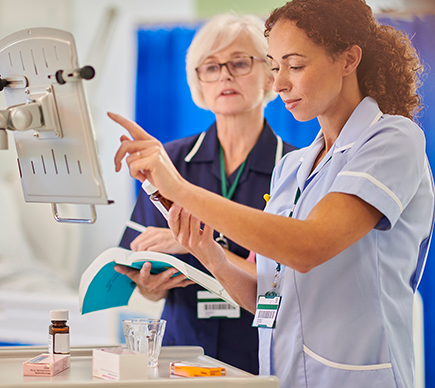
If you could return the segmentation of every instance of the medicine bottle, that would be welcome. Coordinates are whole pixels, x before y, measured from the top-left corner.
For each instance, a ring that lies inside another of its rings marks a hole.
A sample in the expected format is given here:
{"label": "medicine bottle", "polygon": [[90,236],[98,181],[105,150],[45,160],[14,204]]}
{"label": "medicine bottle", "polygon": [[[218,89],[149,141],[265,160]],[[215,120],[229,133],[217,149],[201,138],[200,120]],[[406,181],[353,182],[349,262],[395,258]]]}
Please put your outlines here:
{"label": "medicine bottle", "polygon": [[167,199],[161,195],[156,187],[151,184],[148,180],[145,180],[142,185],[143,190],[149,195],[149,198],[153,203],[159,210],[161,212],[165,218],[167,218],[169,209],[170,209],[173,203],[173,202]]}
{"label": "medicine bottle", "polygon": [[66,324],[69,317],[69,313],[68,310],[50,310],[50,319],[52,323],[49,327],[49,337],[48,350],[50,354],[70,354],[70,335],[69,328]]}

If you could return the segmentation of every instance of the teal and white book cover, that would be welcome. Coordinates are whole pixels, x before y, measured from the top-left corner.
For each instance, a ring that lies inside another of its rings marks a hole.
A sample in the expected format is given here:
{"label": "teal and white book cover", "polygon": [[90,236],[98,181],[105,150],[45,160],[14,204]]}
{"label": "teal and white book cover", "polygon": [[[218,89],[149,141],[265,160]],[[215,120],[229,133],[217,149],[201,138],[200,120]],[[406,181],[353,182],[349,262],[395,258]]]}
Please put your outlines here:
{"label": "teal and white book cover", "polygon": [[114,268],[116,264],[126,265],[140,270],[144,262],[151,262],[152,266],[151,273],[156,274],[160,273],[172,267],[176,268],[188,278],[192,280],[206,289],[214,293],[234,306],[238,306],[218,281],[211,276],[191,266],[175,257],[168,254],[147,251],[135,252],[118,247],[114,247],[108,249],[99,255],[91,264],[82,275],[79,288],[79,294],[81,310],[82,314],[105,309],[127,305],[136,286],[127,276],[119,273]]}

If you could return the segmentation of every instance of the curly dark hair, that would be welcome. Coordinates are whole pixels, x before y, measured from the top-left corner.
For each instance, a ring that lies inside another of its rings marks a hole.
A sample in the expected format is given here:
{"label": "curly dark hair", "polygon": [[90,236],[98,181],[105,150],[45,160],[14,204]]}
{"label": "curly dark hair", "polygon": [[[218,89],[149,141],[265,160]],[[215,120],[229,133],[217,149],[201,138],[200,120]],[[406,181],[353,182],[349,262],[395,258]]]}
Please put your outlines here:
{"label": "curly dark hair", "polygon": [[333,57],[349,49],[355,44],[362,48],[362,58],[357,70],[358,84],[363,95],[373,97],[377,102],[383,113],[401,115],[411,119],[415,118],[422,108],[420,96],[416,93],[421,84],[422,65],[415,49],[411,44],[410,40],[404,33],[389,26],[379,24],[375,19],[371,9],[364,0],[293,0],[274,10],[266,21],[265,26],[265,35],[268,39],[271,30],[278,20],[283,19],[295,21],[296,26],[304,30],[313,42],[324,47]]}

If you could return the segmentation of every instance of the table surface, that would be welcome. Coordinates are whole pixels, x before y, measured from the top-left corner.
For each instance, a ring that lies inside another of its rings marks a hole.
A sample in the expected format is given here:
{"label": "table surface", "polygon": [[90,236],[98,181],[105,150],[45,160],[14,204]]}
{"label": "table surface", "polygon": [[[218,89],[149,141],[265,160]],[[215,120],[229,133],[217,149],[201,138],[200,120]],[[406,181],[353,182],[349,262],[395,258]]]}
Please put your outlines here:
{"label": "table surface", "polygon": [[[92,376],[92,349],[97,347],[81,348],[71,348],[71,364],[70,368],[53,377],[23,376],[23,362],[48,351],[46,347],[29,346],[31,347],[0,347],[0,388],[39,387],[51,388],[64,387],[96,388],[101,386],[108,387],[126,387],[130,388],[139,387],[155,388],[174,387],[226,387],[279,388],[278,378],[271,376],[256,376],[204,355],[202,347],[186,346],[163,347],[159,359],[159,366],[155,368],[149,368],[148,379],[138,380],[123,380],[119,381],[103,380]],[[184,361],[200,363],[207,366],[221,366],[226,367],[227,377],[202,377],[190,378],[170,376],[169,363],[175,361]]]}

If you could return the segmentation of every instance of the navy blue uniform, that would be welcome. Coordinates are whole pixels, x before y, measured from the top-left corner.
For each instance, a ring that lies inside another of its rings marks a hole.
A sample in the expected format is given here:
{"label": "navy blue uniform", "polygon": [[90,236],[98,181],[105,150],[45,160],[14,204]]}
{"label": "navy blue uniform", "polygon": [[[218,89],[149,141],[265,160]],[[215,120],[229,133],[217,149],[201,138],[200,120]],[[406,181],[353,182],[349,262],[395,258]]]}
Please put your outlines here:
{"label": "navy blue uniform", "polygon": [[[241,317],[228,319],[221,318],[197,319],[197,291],[204,289],[195,283],[187,287],[170,289],[161,318],[168,320],[162,345],[193,345],[203,347],[207,355],[254,374],[258,374],[258,338],[257,329],[251,327],[253,315],[241,309]],[[216,126],[214,123],[206,133],[199,147],[201,134],[169,142],[165,146],[166,151],[182,176],[192,183],[215,193],[221,194],[221,181],[218,143]],[[263,130],[249,157],[232,200],[257,209],[263,209],[265,205],[263,195],[269,192],[271,174],[276,162],[276,158],[294,149],[291,145],[282,142],[274,133],[266,121]],[[145,192],[141,190],[130,220],[145,226],[167,227],[167,222],[151,202]],[[138,236],[139,232],[127,227],[119,245],[130,250],[130,242]],[[189,264],[207,273],[206,269],[192,254],[176,255]],[[229,249],[237,255],[246,258],[249,252],[229,239]],[[227,179],[230,186],[237,175],[237,170]]]}

